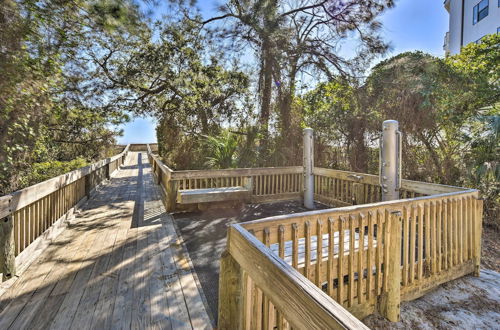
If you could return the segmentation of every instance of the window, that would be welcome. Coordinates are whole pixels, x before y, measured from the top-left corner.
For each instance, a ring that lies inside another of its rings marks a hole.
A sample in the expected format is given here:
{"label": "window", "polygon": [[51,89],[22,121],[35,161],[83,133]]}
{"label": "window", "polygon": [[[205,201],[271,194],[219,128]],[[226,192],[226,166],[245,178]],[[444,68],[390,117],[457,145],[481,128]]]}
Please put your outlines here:
{"label": "window", "polygon": [[481,0],[477,5],[473,7],[473,24],[477,23],[488,15],[489,4],[489,0]]}

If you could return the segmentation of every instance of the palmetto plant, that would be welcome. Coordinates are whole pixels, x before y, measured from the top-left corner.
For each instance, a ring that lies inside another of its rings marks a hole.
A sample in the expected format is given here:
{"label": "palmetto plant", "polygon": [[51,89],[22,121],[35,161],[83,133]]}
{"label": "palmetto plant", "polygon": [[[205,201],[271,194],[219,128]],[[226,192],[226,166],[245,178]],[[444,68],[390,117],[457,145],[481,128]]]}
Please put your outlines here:
{"label": "palmetto plant", "polygon": [[236,136],[228,131],[224,131],[218,136],[206,136],[205,144],[210,154],[206,159],[205,165],[210,168],[220,169],[225,168],[231,168],[236,166],[236,152],[238,145],[238,140]]}

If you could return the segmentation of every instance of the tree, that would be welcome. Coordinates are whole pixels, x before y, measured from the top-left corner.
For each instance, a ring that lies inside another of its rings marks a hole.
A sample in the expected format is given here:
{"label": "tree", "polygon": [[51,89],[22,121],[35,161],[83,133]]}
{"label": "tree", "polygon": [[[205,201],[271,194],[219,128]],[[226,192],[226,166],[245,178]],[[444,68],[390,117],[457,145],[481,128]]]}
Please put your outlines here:
{"label": "tree", "polygon": [[421,52],[410,52],[400,54],[380,63],[374,67],[366,83],[365,107],[376,115],[372,129],[378,131],[383,120],[394,119],[399,121],[403,137],[403,147],[406,151],[403,155],[403,167],[406,177],[455,185],[460,178],[460,155],[464,149],[460,141],[463,124],[475,112],[477,104],[474,100],[473,81],[449,67],[443,60]]}
{"label": "tree", "polygon": [[[374,56],[386,52],[387,46],[381,39],[377,31],[381,27],[375,17],[388,7],[393,6],[393,1],[364,1],[359,0],[339,1],[309,0],[288,2],[273,0],[256,0],[254,1],[231,1],[221,7],[221,15],[204,21],[204,25],[220,20],[227,20],[233,23],[230,29],[219,30],[222,36],[233,39],[238,43],[244,43],[254,49],[258,62],[260,102],[260,111],[259,120],[261,135],[260,143],[262,150],[261,158],[267,158],[269,133],[269,123],[273,102],[273,94],[276,95],[274,104],[277,109],[281,147],[287,147],[288,141],[293,141],[290,150],[294,149],[296,141],[290,138],[299,127],[293,127],[292,106],[296,91],[298,75],[305,72],[309,74],[313,71],[322,72],[331,78],[335,74],[347,74],[361,68]],[[340,50],[342,41],[354,35],[358,36],[359,46],[354,57],[349,59],[342,56]],[[288,152],[285,161],[293,153]]]}
{"label": "tree", "polygon": [[[341,78],[325,83],[318,84],[315,89],[305,94],[302,100],[305,115],[304,119],[306,125],[312,127],[315,131],[317,150],[316,155],[316,161],[325,166],[361,172],[368,172],[368,153],[366,140],[367,127],[370,114],[360,106],[359,97],[360,89],[353,83]],[[340,160],[345,154],[348,164]]]}
{"label": "tree", "polygon": [[68,162],[80,156],[90,161],[101,156],[113,142],[117,132],[109,126],[121,122],[127,118],[123,114],[103,109],[96,104],[97,97],[82,86],[83,80],[89,85],[101,77],[92,76],[92,65],[84,58],[89,49],[96,47],[95,41],[107,37],[111,38],[127,30],[125,22],[130,26],[135,24],[131,17],[139,17],[136,7],[126,0],[106,1],[56,1],[52,0],[32,1],[17,1],[5,0],[0,5],[0,42],[2,46],[0,53],[0,104],[0,193],[4,194],[21,187],[22,182],[34,182],[28,177],[37,163]]}
{"label": "tree", "polygon": [[461,53],[446,58],[446,63],[455,70],[466,76],[474,81],[473,87],[477,100],[478,107],[494,104],[500,100],[500,33],[488,35],[482,38],[480,43],[471,43],[461,49]]}
{"label": "tree", "polygon": [[114,40],[101,45],[100,52],[91,54],[101,73],[107,78],[98,89],[113,91],[107,98],[106,108],[116,109],[141,115],[148,114],[158,118],[157,136],[160,146],[160,153],[168,162],[170,166],[186,168],[200,167],[205,161],[205,156],[201,155],[204,147],[201,143],[205,136],[218,136],[223,125],[237,124],[242,117],[243,106],[247,106],[246,95],[248,84],[248,77],[235,66],[231,69],[227,69],[220,64],[219,56],[208,51],[208,42],[196,24],[187,20],[158,23],[152,31],[146,30],[134,37],[126,40]]}

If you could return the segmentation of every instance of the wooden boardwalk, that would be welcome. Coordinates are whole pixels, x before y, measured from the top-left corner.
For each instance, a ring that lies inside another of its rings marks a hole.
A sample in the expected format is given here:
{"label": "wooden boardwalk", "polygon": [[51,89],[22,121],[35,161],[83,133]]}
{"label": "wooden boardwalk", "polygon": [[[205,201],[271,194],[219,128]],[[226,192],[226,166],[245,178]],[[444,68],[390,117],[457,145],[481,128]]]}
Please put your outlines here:
{"label": "wooden boardwalk", "polygon": [[166,213],[161,201],[159,187],[154,184],[146,153],[130,152],[124,167],[88,201],[67,227],[0,297],[0,329],[187,329],[199,329],[212,328],[200,291],[197,286],[184,248],[176,233],[172,217]]}

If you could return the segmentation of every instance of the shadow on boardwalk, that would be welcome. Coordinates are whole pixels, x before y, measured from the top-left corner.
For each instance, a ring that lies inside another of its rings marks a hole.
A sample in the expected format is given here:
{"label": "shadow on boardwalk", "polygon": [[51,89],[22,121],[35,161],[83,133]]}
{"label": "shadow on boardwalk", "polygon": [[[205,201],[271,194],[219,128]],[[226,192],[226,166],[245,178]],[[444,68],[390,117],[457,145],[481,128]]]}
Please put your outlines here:
{"label": "shadow on boardwalk", "polygon": [[158,187],[153,184],[149,165],[144,154],[131,153],[127,163],[109,183],[101,187],[65,229],[0,298],[0,329],[50,328],[59,329],[163,328],[211,328],[211,324],[189,267],[177,238],[171,217],[166,213],[160,198]]}

